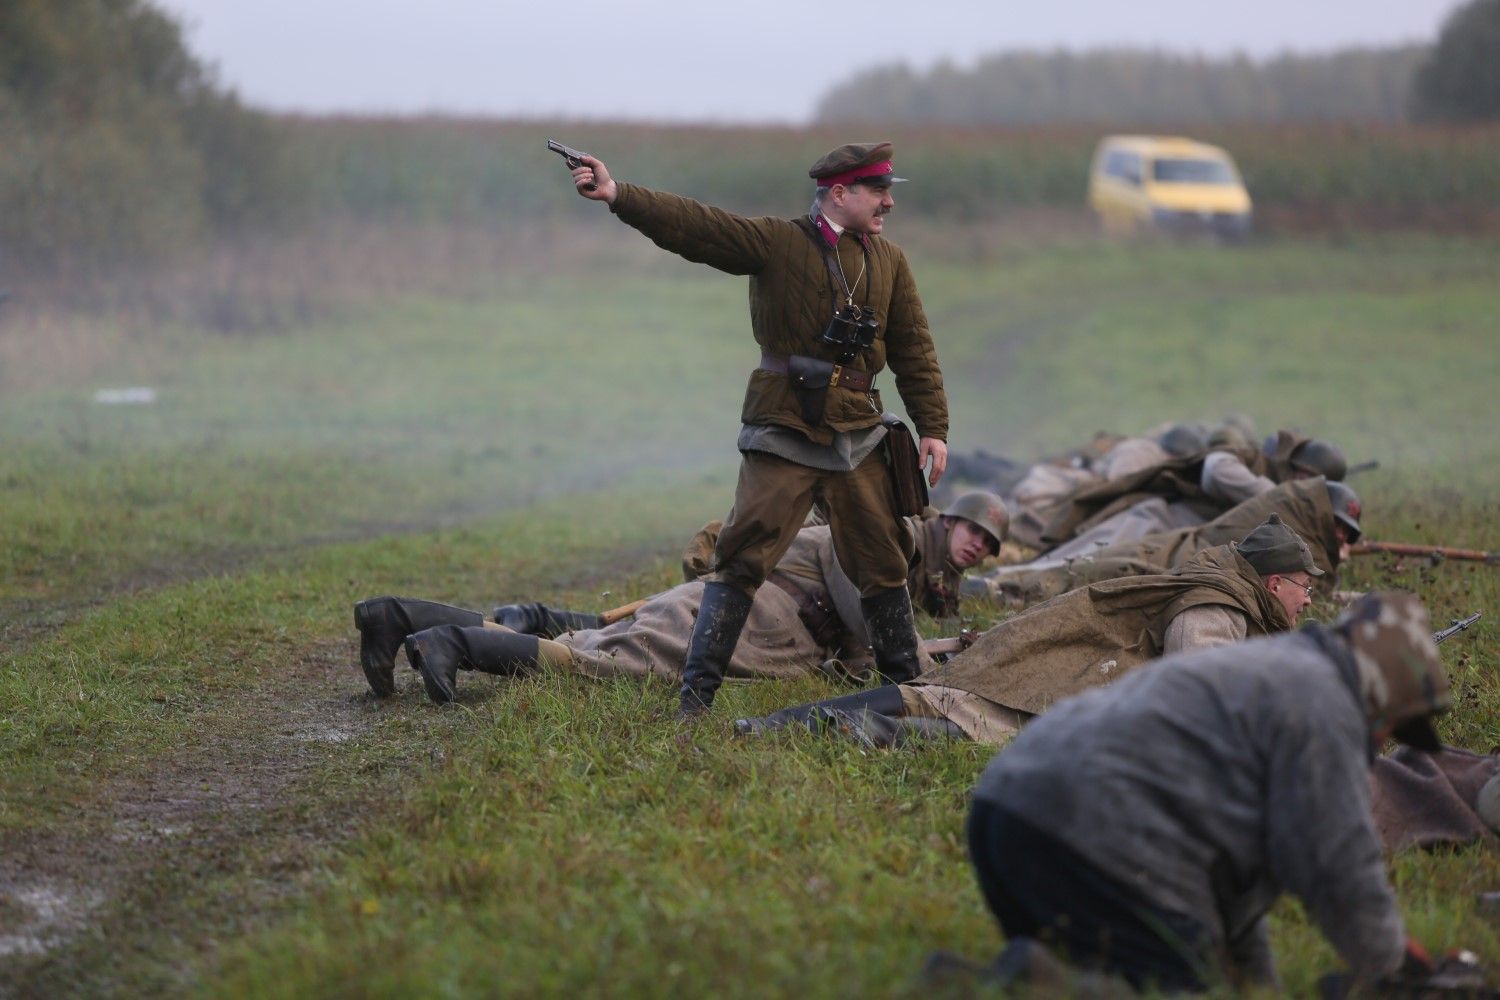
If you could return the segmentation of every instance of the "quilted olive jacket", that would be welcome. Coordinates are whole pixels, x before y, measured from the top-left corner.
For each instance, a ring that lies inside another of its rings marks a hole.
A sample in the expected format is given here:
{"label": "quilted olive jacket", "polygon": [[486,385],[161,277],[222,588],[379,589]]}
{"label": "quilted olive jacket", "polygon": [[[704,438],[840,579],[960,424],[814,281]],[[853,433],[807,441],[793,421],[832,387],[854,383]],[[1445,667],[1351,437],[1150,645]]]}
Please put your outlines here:
{"label": "quilted olive jacket", "polygon": [[[783,355],[796,354],[833,361],[837,351],[819,339],[843,296],[816,243],[795,219],[747,218],[685,198],[622,182],[611,209],[619,218],[670,252],[728,273],[748,276],[752,333],[762,351]],[[853,299],[881,324],[875,344],[849,367],[875,373],[888,365],[894,374],[896,387],[920,437],[947,439],[948,413],[941,371],[911,270],[901,249],[879,236],[861,239],[847,232],[838,240],[837,251],[844,275],[852,285],[864,269]],[[787,426],[822,444],[830,442],[833,432],[861,429],[877,424],[883,408],[878,391],[860,392],[843,386],[829,388],[823,422],[815,428],[806,424],[786,374],[758,368],[750,376],[740,419],[746,424]]]}

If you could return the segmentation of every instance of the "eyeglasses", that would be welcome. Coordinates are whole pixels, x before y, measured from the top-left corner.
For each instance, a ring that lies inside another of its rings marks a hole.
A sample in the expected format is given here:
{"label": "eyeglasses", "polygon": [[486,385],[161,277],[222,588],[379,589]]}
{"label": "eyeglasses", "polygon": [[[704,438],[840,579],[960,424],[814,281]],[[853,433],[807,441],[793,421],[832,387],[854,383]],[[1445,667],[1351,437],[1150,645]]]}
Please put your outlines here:
{"label": "eyeglasses", "polygon": [[1313,584],[1310,582],[1304,583],[1287,576],[1281,576],[1282,580],[1302,589],[1307,597],[1311,599],[1313,591]]}

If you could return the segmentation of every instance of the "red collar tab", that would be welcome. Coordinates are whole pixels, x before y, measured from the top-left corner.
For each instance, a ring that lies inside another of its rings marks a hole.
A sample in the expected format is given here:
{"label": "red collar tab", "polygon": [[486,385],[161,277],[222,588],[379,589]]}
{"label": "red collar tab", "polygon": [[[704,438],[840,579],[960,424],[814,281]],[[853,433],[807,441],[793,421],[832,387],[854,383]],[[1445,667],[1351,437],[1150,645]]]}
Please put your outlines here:
{"label": "red collar tab", "polygon": [[[827,246],[831,248],[836,247],[840,237],[840,233],[834,229],[825,216],[819,214],[812,220]],[[862,246],[869,248],[869,239],[868,235],[850,233],[851,236],[857,236]]]}
{"label": "red collar tab", "polygon": [[831,187],[838,184],[849,185],[859,180],[890,175],[893,171],[893,164],[890,159],[873,164],[854,168],[840,173],[817,178],[817,187]]}

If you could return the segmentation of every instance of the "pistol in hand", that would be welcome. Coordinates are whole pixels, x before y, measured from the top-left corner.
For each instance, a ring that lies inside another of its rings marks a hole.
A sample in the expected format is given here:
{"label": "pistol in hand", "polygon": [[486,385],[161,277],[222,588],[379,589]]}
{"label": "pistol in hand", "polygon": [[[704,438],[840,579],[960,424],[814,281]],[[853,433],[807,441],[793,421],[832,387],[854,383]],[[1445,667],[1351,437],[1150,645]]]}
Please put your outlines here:
{"label": "pistol in hand", "polygon": [[[582,158],[590,155],[550,139],[546,140],[547,148],[563,157],[568,167],[572,169],[585,165]],[[593,192],[597,186],[591,182],[582,186],[582,190]]]}

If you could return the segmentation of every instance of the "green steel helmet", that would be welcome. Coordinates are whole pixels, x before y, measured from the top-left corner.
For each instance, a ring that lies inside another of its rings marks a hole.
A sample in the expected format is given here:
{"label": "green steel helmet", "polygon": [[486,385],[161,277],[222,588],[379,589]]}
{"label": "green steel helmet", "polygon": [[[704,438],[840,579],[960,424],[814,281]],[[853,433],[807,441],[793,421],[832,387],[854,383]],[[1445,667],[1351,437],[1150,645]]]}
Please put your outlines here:
{"label": "green steel helmet", "polygon": [[973,491],[959,496],[942,511],[943,516],[963,518],[983,529],[991,538],[993,552],[998,553],[1000,545],[1007,535],[1010,517],[1003,500],[996,494],[985,491]]}
{"label": "green steel helmet", "polygon": [[1173,425],[1160,435],[1158,443],[1168,454],[1178,457],[1190,455],[1203,451],[1208,445],[1208,435],[1207,428],[1200,424],[1188,424],[1181,423]]}
{"label": "green steel helmet", "polygon": [[1341,450],[1333,444],[1325,440],[1313,438],[1304,442],[1293,450],[1288,458],[1292,469],[1322,476],[1329,481],[1342,481],[1347,473],[1347,462]]}
{"label": "green steel helmet", "polygon": [[1249,452],[1254,451],[1255,445],[1251,437],[1246,436],[1241,429],[1227,424],[1214,429],[1209,435],[1207,445],[1209,449],[1222,449]]}
{"label": "green steel helmet", "polygon": [[1347,528],[1347,539],[1350,544],[1358,541],[1362,534],[1360,523],[1362,507],[1359,497],[1347,484],[1335,481],[1327,481],[1326,486],[1335,518]]}

